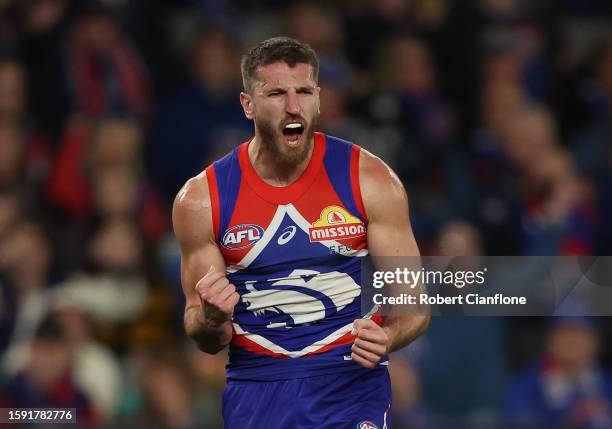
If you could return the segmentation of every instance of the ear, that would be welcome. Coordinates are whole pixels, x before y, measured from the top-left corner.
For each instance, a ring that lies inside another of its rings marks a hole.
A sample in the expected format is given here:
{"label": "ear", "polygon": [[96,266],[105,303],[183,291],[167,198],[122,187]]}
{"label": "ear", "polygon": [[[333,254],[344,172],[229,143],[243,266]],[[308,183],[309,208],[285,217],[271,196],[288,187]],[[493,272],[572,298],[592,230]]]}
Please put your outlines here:
{"label": "ear", "polygon": [[252,99],[250,95],[244,92],[240,92],[240,102],[243,108],[246,117],[250,120],[254,119],[255,114],[254,113],[254,107]]}

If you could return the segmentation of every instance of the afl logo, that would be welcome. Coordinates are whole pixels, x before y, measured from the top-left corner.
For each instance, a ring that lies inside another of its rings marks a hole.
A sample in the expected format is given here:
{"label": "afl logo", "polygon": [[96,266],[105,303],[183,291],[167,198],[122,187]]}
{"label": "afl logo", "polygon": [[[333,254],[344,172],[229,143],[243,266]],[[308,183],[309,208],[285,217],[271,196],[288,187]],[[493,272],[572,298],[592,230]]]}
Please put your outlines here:
{"label": "afl logo", "polygon": [[260,240],[263,235],[263,228],[254,224],[239,224],[225,231],[221,244],[224,248],[232,250],[238,250],[252,247],[256,242]]}

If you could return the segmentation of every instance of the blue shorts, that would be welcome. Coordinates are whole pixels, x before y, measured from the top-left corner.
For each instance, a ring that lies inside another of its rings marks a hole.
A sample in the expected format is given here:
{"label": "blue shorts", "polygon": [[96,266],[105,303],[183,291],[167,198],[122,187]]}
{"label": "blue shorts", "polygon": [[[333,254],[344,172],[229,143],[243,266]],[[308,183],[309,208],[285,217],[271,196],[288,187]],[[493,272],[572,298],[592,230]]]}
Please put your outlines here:
{"label": "blue shorts", "polygon": [[223,415],[226,429],[345,429],[390,429],[391,386],[387,368],[368,369],[307,378],[268,382],[229,381],[223,396]]}

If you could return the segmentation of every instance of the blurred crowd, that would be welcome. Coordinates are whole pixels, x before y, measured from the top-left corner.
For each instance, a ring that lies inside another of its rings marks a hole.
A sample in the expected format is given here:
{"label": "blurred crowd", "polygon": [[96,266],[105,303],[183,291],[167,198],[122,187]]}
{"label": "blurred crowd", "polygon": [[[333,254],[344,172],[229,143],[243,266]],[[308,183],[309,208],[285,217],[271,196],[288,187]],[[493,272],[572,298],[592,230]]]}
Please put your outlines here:
{"label": "blurred crowd", "polygon": [[[254,132],[239,104],[241,52],[262,39],[283,33],[309,43],[320,54],[321,130],[355,142],[383,158],[398,174],[408,190],[413,228],[423,255],[603,255],[612,253],[612,3],[605,0],[339,0],[326,1],[164,0],[0,0],[0,407],[74,407],[85,427],[219,428],[226,354],[211,356],[198,352],[183,333],[178,249],[170,225],[170,206],[181,184]],[[531,427],[612,428],[612,379],[606,369],[612,365],[611,322],[604,318],[483,318],[435,317],[427,334],[406,350],[392,356],[395,428],[465,428]]]}

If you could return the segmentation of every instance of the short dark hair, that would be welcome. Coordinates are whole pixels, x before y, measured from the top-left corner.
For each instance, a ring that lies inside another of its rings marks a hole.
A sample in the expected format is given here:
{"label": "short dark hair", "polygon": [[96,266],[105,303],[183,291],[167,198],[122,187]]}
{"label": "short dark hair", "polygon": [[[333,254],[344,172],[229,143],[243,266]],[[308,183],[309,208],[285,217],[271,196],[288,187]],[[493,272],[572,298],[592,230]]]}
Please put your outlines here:
{"label": "short dark hair", "polygon": [[297,63],[302,63],[311,65],[313,69],[313,78],[316,83],[318,81],[319,67],[319,61],[315,51],[308,45],[297,40],[287,37],[274,37],[261,42],[249,50],[243,57],[241,63],[241,68],[244,90],[249,93],[252,89],[252,82],[256,77],[256,71],[258,67],[280,62],[284,62],[293,68]]}

